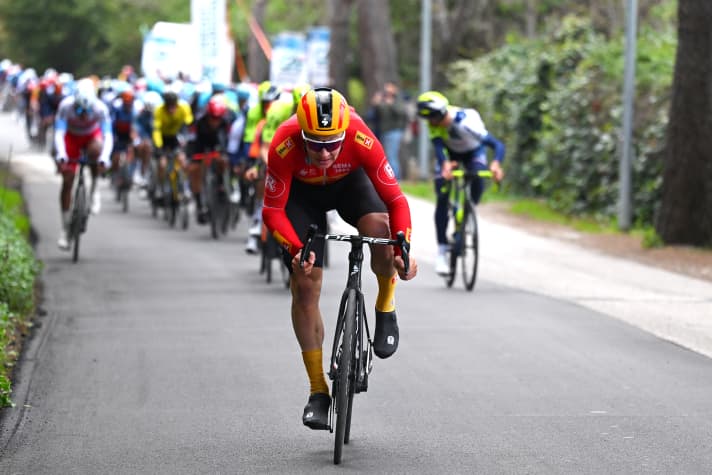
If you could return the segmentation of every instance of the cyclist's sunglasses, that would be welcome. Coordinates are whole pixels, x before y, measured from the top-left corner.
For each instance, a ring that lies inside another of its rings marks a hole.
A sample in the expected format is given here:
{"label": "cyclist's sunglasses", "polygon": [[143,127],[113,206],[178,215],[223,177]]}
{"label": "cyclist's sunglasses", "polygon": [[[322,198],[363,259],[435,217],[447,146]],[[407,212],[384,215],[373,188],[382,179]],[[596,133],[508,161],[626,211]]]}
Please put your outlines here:
{"label": "cyclist's sunglasses", "polygon": [[330,153],[334,152],[340,148],[345,138],[345,133],[340,138],[332,140],[326,141],[321,141],[315,140],[308,138],[302,130],[302,136],[306,145],[309,150],[316,152],[321,152],[323,149]]}

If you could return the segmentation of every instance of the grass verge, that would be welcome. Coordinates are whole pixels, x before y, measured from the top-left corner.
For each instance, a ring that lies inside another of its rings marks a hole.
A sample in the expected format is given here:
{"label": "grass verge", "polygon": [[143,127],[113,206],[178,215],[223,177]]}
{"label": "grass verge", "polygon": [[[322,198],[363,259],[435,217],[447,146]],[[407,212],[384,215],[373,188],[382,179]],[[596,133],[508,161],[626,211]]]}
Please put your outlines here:
{"label": "grass verge", "polygon": [[[12,406],[11,393],[11,375],[20,352],[23,337],[28,334],[32,324],[31,320],[35,309],[35,288],[36,278],[39,272],[39,266],[29,241],[30,226],[19,190],[8,186],[0,186],[0,407]],[[0,183],[7,185],[11,180],[6,170],[0,169]]]}
{"label": "grass verge", "polygon": [[[530,198],[524,198],[510,194],[505,191],[489,185],[482,196],[482,203],[495,202],[505,202],[509,212],[540,221],[558,224],[570,227],[578,231],[588,233],[622,233],[613,220],[603,221],[599,219],[584,217],[573,217],[554,210],[543,201]],[[405,181],[401,183],[402,190],[408,195],[416,197],[435,203],[435,193],[432,181]],[[641,245],[646,248],[663,246],[662,241],[652,227],[646,228],[634,228],[630,233],[641,238]]]}

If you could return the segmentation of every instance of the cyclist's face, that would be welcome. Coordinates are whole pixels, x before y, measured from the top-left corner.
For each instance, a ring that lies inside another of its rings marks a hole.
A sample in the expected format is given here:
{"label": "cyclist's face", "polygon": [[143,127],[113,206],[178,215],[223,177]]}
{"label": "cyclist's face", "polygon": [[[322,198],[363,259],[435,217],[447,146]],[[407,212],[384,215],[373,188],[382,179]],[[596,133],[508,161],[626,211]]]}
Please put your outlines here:
{"label": "cyclist's face", "polygon": [[310,163],[318,168],[325,170],[332,166],[341,151],[345,135],[344,133],[327,136],[314,137],[303,133],[302,135],[304,140],[306,152]]}

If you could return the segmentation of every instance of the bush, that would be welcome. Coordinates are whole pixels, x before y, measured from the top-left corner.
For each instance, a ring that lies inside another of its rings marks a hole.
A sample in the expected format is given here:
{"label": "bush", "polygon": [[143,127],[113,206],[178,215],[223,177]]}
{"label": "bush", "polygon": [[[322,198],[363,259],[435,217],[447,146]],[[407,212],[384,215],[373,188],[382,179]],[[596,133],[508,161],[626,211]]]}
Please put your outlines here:
{"label": "bush", "polygon": [[[620,142],[622,122],[623,37],[609,39],[598,33],[586,19],[568,17],[548,37],[535,40],[510,39],[507,45],[477,60],[456,62],[450,70],[453,86],[448,92],[452,103],[473,106],[479,110],[491,133],[503,140],[507,146],[506,167],[508,188],[518,194],[545,199],[554,209],[568,214],[593,216],[607,222],[618,213]],[[664,145],[676,45],[674,26],[667,3],[660,8],[655,25],[641,29],[637,42],[636,95],[634,118],[633,204],[634,220],[638,225],[651,225],[659,202],[662,178],[661,152]]]}
{"label": "bush", "polygon": [[11,391],[10,373],[19,352],[18,335],[26,331],[31,326],[30,319],[34,311],[35,291],[35,279],[40,268],[27,239],[29,229],[27,218],[22,211],[22,201],[17,192],[0,188],[0,407],[11,405],[10,395]]}

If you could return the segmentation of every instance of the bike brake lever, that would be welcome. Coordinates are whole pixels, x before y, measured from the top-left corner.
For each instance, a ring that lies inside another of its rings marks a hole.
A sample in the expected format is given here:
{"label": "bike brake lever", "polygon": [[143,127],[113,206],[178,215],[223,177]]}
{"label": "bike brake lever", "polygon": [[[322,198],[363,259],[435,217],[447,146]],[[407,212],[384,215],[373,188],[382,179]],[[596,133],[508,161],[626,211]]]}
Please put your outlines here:
{"label": "bike brake lever", "polygon": [[404,231],[399,231],[396,236],[399,246],[401,250],[401,256],[403,260],[404,264],[404,269],[406,276],[409,272],[409,252],[410,244],[406,241]]}
{"label": "bike brake lever", "polygon": [[304,263],[310,254],[313,241],[318,229],[317,225],[311,224],[308,229],[305,240],[305,244],[301,252],[299,264],[300,268],[303,268]]}

